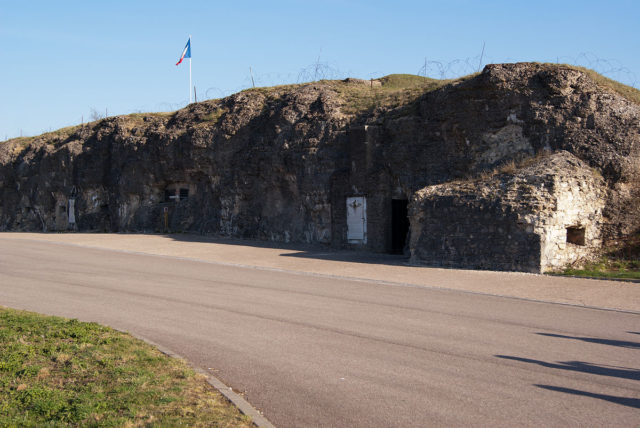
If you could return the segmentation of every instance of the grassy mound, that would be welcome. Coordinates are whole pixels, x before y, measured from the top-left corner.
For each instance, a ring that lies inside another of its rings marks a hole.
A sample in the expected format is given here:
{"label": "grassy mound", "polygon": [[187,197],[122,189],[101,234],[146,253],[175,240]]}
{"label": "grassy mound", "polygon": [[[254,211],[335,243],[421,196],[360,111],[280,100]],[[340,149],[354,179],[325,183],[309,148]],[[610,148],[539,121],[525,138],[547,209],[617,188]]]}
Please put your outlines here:
{"label": "grassy mound", "polygon": [[184,361],[167,357],[149,345],[128,335],[96,324],[0,308],[0,426],[185,426],[250,427],[252,423],[206,382],[203,376],[196,374]]}

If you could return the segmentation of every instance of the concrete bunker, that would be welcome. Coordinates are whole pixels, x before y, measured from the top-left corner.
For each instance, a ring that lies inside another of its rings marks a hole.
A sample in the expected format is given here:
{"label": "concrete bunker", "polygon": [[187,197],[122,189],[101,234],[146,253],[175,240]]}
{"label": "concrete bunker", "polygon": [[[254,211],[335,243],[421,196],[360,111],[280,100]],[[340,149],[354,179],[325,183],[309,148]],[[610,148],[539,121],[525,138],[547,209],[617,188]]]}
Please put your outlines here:
{"label": "concrete bunker", "polygon": [[412,230],[411,242],[412,262],[455,267],[542,272],[560,268],[566,265],[592,256],[601,244],[601,234],[604,187],[603,180],[586,164],[567,152],[560,152],[543,158],[537,163],[510,174],[504,174],[481,181],[461,181],[429,186],[417,192],[411,210]]}

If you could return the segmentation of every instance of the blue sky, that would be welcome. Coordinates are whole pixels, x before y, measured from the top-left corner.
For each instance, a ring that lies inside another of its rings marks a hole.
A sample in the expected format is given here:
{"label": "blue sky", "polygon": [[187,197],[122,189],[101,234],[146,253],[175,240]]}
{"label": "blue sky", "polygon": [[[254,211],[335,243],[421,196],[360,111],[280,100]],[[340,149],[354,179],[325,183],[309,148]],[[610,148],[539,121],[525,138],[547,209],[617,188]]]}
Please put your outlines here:
{"label": "blue sky", "polygon": [[185,106],[188,100],[188,62],[175,66],[190,33],[192,37],[193,79],[199,99],[225,96],[251,86],[250,67],[257,86],[291,83],[315,78],[378,77],[393,73],[425,73],[431,77],[453,77],[476,70],[484,44],[482,63],[525,61],[563,62],[588,66],[627,84],[640,88],[640,2],[634,1],[435,1],[301,1],[157,1],[0,1],[0,53],[5,62],[0,75],[0,141],[21,135],[33,135],[88,120],[94,112],[112,115],[143,111],[170,111]]}

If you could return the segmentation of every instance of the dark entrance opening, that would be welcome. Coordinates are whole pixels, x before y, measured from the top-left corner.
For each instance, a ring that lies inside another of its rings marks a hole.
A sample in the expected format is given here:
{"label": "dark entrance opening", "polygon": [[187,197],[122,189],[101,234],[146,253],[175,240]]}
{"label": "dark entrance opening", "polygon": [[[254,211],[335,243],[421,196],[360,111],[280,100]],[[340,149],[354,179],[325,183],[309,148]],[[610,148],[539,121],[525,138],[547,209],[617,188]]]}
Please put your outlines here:
{"label": "dark entrance opening", "polygon": [[391,253],[403,253],[409,229],[408,208],[408,200],[404,199],[392,199],[391,234]]}
{"label": "dark entrance opening", "polygon": [[182,200],[188,199],[189,195],[189,189],[187,188],[180,188],[179,191],[179,199]]}

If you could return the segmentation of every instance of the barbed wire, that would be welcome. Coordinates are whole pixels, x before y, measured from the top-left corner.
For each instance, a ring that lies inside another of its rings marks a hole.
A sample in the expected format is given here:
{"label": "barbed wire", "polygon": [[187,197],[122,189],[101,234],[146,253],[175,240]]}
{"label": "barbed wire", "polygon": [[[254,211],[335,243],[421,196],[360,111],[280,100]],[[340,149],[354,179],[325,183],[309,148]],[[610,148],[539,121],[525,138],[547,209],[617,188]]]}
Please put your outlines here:
{"label": "barbed wire", "polygon": [[477,61],[479,60],[479,56],[471,58],[453,60],[446,63],[445,62],[430,60],[425,60],[422,67],[418,70],[417,75],[425,77],[435,78],[440,80],[456,78],[465,75],[471,74],[477,71]]}
{"label": "barbed wire", "polygon": [[[296,73],[288,72],[284,73],[280,72],[254,73],[250,76],[249,71],[239,86],[226,90],[216,87],[210,87],[205,90],[203,100],[222,98],[252,87],[265,87],[283,85],[295,83],[297,84],[322,80],[337,80],[346,78],[350,75],[334,64],[320,60],[320,55],[316,61],[301,69]],[[448,61],[441,61],[425,58],[416,75],[443,80],[448,79],[453,79],[481,71],[485,65],[493,63],[503,63],[518,62],[522,59],[510,58],[498,59],[485,55],[484,51],[479,55]],[[637,88],[640,81],[637,76],[617,60],[603,59],[592,53],[581,53],[573,57],[565,56],[543,60],[539,62],[562,63],[589,68],[609,78],[620,81],[632,87]],[[366,77],[370,79],[380,77],[383,72],[371,72]],[[180,103],[173,103],[174,107]]]}
{"label": "barbed wire", "polygon": [[302,83],[323,80],[332,80],[343,79],[347,77],[339,68],[327,62],[322,62],[318,61],[300,70],[298,74],[297,83]]}
{"label": "barbed wire", "polygon": [[297,73],[290,73],[270,72],[259,74],[248,75],[243,79],[242,84],[234,88],[228,90],[224,90],[216,87],[210,87],[205,90],[205,100],[222,98],[230,95],[254,87],[267,87],[291,84],[298,84],[322,80],[335,80],[347,78],[347,73],[328,62],[318,61],[303,68]]}
{"label": "barbed wire", "polygon": [[579,54],[569,62],[573,65],[583,66],[584,67],[589,68],[607,77],[620,81],[627,82],[628,85],[637,88],[639,82],[636,74],[626,67],[619,61],[614,59],[607,59],[601,58],[594,54],[589,52]]}
{"label": "barbed wire", "polygon": [[[587,52],[572,56],[565,56],[553,58],[548,58],[539,62],[566,64],[583,67],[591,69],[604,76],[624,83],[637,89],[640,82],[637,75],[617,60],[601,58],[592,53]],[[473,57],[468,57],[464,59],[457,59],[447,62],[438,61],[425,59],[417,74],[421,76],[439,79],[451,79],[474,73],[479,71],[486,65],[492,63],[503,63],[518,62],[513,58],[505,58],[501,60],[497,60],[488,57],[484,61],[481,55]]]}

